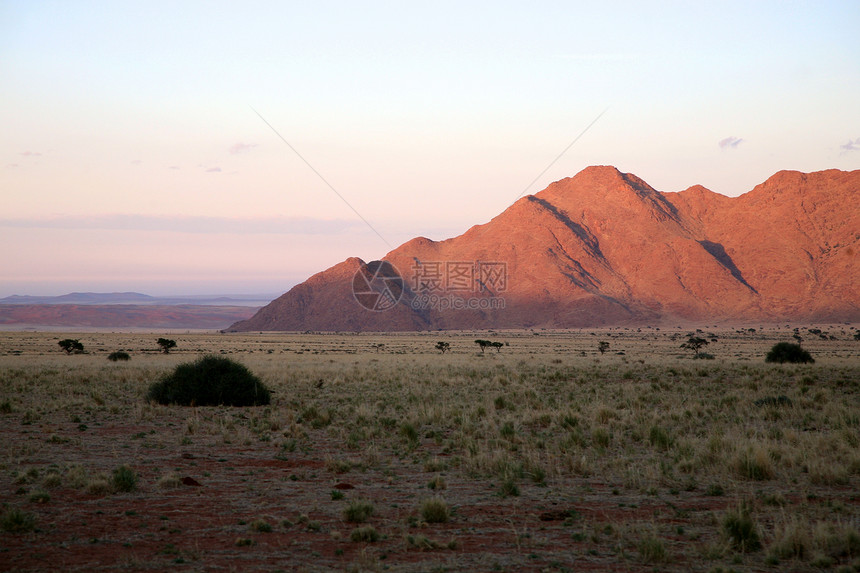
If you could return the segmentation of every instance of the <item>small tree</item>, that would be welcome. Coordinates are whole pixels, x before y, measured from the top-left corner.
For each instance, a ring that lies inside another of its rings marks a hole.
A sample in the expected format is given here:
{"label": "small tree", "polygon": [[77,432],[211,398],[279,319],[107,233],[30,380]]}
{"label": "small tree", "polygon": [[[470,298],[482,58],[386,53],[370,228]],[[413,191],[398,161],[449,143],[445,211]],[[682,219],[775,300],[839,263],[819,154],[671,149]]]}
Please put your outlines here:
{"label": "small tree", "polygon": [[498,354],[499,353],[500,353],[501,348],[505,345],[501,342],[495,341],[490,343],[490,346],[496,349]]}
{"label": "small tree", "polygon": [[598,349],[602,356],[607,350],[608,351],[610,347],[610,343],[606,341],[600,341],[598,345]]}
{"label": "small tree", "polygon": [[860,330],[856,330],[854,336],[854,340],[860,341]]}
{"label": "small tree", "polygon": [[695,357],[698,357],[700,352],[701,348],[709,344],[707,340],[703,338],[694,336],[690,336],[687,342],[681,345],[681,348],[687,349],[693,351]]}
{"label": "small tree", "polygon": [[476,339],[475,342],[480,348],[481,352],[483,353],[485,349],[486,348],[492,344],[490,341],[480,339]]}
{"label": "small tree", "polygon": [[164,338],[157,338],[157,344],[161,347],[163,354],[168,354],[171,348],[175,348],[177,344],[176,344],[175,340],[168,339]]}
{"label": "small tree", "polygon": [[443,354],[450,349],[450,343],[444,341],[440,341],[436,344],[435,348],[441,352]]}
{"label": "small tree", "polygon": [[83,344],[76,339],[63,339],[58,342],[58,345],[68,354],[79,354],[84,352],[84,348]]}
{"label": "small tree", "polygon": [[787,342],[780,342],[773,346],[766,356],[765,362],[787,363],[813,363],[815,362],[809,352],[802,348],[799,344],[795,344]]}

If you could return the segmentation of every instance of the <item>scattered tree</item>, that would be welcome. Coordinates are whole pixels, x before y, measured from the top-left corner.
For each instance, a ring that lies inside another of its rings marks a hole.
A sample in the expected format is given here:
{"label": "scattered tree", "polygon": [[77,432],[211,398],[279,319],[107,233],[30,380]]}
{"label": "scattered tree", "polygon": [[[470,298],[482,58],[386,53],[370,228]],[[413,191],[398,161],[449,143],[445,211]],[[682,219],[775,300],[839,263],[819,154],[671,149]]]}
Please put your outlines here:
{"label": "scattered tree", "polygon": [[602,355],[607,351],[608,351],[610,347],[610,343],[606,341],[600,341],[598,345],[598,350],[601,354]]}
{"label": "scattered tree", "polygon": [[795,344],[787,342],[780,342],[773,346],[766,356],[765,362],[787,363],[813,363],[815,362],[809,352],[802,348],[799,344]]}
{"label": "scattered tree", "polygon": [[84,348],[83,344],[76,339],[63,339],[58,342],[58,345],[68,354],[79,354],[84,352]]}
{"label": "scattered tree", "polygon": [[690,336],[687,341],[681,345],[681,348],[687,349],[693,351],[695,358],[699,356],[701,348],[709,344],[708,340],[700,337],[694,336]]}
{"label": "scattered tree", "polygon": [[177,344],[174,340],[163,338],[158,338],[157,343],[161,348],[162,352],[165,354],[169,353],[170,349],[175,348]]}
{"label": "scattered tree", "polygon": [[482,354],[486,348],[495,348],[499,353],[502,347],[508,345],[507,343],[497,342],[486,340],[478,339],[474,342],[480,347]]}
{"label": "scattered tree", "polygon": [[856,330],[854,336],[854,340],[860,341],[860,330]]}
{"label": "scattered tree", "polygon": [[436,344],[435,348],[441,352],[443,354],[450,349],[450,343],[444,341],[440,341]]}

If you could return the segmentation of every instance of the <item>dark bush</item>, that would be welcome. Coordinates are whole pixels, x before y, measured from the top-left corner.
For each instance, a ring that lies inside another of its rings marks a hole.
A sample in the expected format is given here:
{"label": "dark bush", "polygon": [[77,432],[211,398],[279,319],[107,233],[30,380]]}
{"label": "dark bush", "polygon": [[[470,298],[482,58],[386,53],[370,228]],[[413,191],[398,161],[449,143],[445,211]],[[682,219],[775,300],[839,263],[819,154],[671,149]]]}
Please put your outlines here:
{"label": "dark bush", "polygon": [[247,406],[266,405],[270,403],[270,392],[261,381],[244,366],[228,358],[213,356],[206,356],[192,363],[178,365],[171,374],[167,375],[150,387],[147,398],[161,404],[194,405],[200,406],[213,405]]}
{"label": "dark bush", "polygon": [[692,357],[695,359],[710,360],[714,360],[715,356],[712,354],[704,352],[700,352]]}
{"label": "dark bush", "polygon": [[793,405],[793,403],[791,399],[784,395],[780,395],[776,397],[770,396],[757,399],[754,402],[755,405],[760,407],[767,406],[774,406],[772,407],[784,406],[789,407]]}
{"label": "dark bush", "polygon": [[118,361],[127,361],[130,359],[130,355],[123,351],[116,351],[108,354],[108,360],[115,362]]}
{"label": "dark bush", "polygon": [[788,363],[814,363],[815,361],[809,353],[798,344],[785,342],[781,342],[774,345],[768,353],[766,357],[766,362]]}
{"label": "dark bush", "polygon": [[113,485],[116,490],[122,492],[131,492],[135,490],[137,486],[138,478],[137,474],[132,469],[125,465],[123,465],[113,470]]}

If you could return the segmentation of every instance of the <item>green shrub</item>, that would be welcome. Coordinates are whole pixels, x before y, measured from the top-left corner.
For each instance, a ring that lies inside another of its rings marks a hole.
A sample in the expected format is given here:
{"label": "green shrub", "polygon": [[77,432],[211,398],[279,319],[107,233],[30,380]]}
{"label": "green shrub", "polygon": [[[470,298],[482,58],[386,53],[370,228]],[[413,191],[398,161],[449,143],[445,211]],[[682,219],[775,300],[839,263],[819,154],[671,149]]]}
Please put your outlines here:
{"label": "green shrub", "polygon": [[371,501],[359,499],[353,499],[344,510],[343,514],[344,518],[347,522],[358,523],[364,523],[374,512],[374,506]]}
{"label": "green shrub", "polygon": [[130,359],[130,355],[123,351],[115,351],[108,355],[108,360],[115,362],[118,361],[127,361]]}
{"label": "green shrub", "polygon": [[656,563],[665,562],[668,556],[665,546],[661,539],[652,534],[640,539],[638,547],[641,559],[646,563]]}
{"label": "green shrub", "polygon": [[203,406],[212,405],[246,406],[267,405],[270,401],[270,392],[260,380],[243,365],[224,357],[206,356],[192,363],[178,365],[173,372],[151,386],[147,398],[161,404],[194,405]]}
{"label": "green shrub", "polygon": [[759,406],[757,407],[770,406],[777,407],[782,406],[789,407],[793,405],[793,403],[791,399],[784,395],[780,395],[775,397],[769,396],[761,398],[754,400],[754,405]]}
{"label": "green shrub", "polygon": [[739,452],[735,459],[735,467],[740,476],[744,478],[760,481],[772,479],[774,475],[773,467],[768,453],[764,449],[751,447],[743,451]]}
{"label": "green shrub", "polygon": [[723,531],[732,543],[733,547],[742,552],[748,552],[755,551],[761,548],[761,543],[756,525],[749,512],[748,508],[743,507],[736,511],[730,511],[725,514],[722,524]]}
{"label": "green shrub", "polygon": [[450,510],[445,500],[440,497],[428,498],[422,501],[420,510],[422,517],[427,523],[443,523],[447,522],[450,516]]}
{"label": "green shrub", "polygon": [[9,508],[0,518],[0,529],[6,532],[13,533],[29,532],[35,529],[35,517],[32,513],[25,512],[17,508]]}
{"label": "green shrub", "polygon": [[35,503],[46,503],[50,501],[50,496],[47,492],[41,491],[36,491],[31,493],[28,498],[30,502]]}
{"label": "green shrub", "polygon": [[417,444],[419,437],[418,431],[414,424],[405,422],[400,425],[400,434],[411,444]]}
{"label": "green shrub", "polygon": [[812,357],[809,352],[804,349],[798,344],[785,342],[781,342],[774,345],[768,353],[765,360],[766,362],[787,363],[814,363],[815,361]]}
{"label": "green shrub", "polygon": [[130,492],[136,489],[138,478],[134,471],[126,465],[122,465],[113,471],[112,484],[115,490],[121,492]]}
{"label": "green shrub", "polygon": [[657,449],[661,451],[666,451],[670,449],[673,444],[673,441],[668,432],[663,428],[659,426],[651,426],[649,433],[649,443]]}
{"label": "green shrub", "polygon": [[380,536],[376,529],[372,526],[362,526],[364,527],[359,527],[353,530],[350,535],[350,539],[354,542],[375,542],[379,540]]}
{"label": "green shrub", "polygon": [[249,524],[249,528],[254,531],[262,533],[269,533],[273,531],[272,526],[264,519],[260,518],[253,521]]}
{"label": "green shrub", "polygon": [[516,497],[520,495],[520,491],[515,479],[513,476],[505,476],[500,487],[499,492],[500,497]]}

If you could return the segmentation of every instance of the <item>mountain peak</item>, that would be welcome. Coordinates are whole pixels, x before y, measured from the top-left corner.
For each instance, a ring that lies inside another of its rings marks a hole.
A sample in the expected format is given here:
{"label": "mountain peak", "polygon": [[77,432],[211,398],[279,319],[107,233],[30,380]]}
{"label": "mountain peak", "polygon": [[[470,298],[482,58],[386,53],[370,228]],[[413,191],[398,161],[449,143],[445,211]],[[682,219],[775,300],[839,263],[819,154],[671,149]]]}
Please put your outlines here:
{"label": "mountain peak", "polygon": [[391,251],[385,258],[402,274],[403,298],[387,311],[374,313],[361,306],[352,292],[355,272],[365,264],[352,258],[312,277],[231,330],[330,330],[353,331],[510,328],[560,328],[631,324],[678,324],[677,320],[718,322],[860,320],[860,291],[854,283],[860,274],[860,234],[860,213],[845,206],[860,202],[860,171],[780,172],[742,197],[728,198],[697,185],[679,193],[660,193],[640,178],[611,166],[593,166],[520,200],[486,224],[473,227],[461,236],[437,242],[418,237]]}

